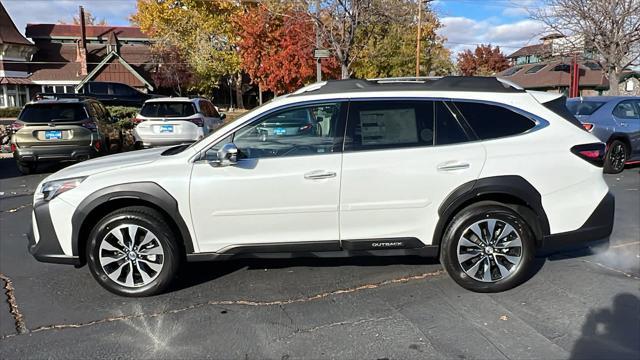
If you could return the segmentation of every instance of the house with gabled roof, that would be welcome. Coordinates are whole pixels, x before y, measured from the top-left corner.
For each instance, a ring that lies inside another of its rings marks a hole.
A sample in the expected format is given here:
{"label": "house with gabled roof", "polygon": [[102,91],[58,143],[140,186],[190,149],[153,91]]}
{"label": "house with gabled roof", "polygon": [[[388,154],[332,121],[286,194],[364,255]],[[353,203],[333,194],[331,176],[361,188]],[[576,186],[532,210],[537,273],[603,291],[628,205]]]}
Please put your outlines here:
{"label": "house with gabled roof", "polygon": [[18,30],[7,12],[0,2],[0,108],[11,107],[20,107],[30,100],[29,88],[32,83],[29,77],[29,62],[33,53],[37,51],[36,46],[23,36]]}
{"label": "house with gabled roof", "polygon": [[127,26],[60,24],[27,24],[24,37],[18,30],[1,2],[0,5],[0,107],[21,107],[38,92],[57,93],[76,93],[87,81],[105,81],[123,83],[145,92],[155,91],[152,75],[156,68],[151,51],[152,39],[142,32],[139,27]]}

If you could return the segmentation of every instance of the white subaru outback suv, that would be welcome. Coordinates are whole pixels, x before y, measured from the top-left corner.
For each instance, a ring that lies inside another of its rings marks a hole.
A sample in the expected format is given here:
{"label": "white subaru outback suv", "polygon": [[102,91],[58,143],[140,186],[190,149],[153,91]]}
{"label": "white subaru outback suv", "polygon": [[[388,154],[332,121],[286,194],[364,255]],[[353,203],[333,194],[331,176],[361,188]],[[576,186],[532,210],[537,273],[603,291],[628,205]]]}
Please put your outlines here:
{"label": "white subaru outback suv", "polygon": [[[494,292],[511,288],[526,280],[535,255],[607,242],[613,226],[614,200],[602,176],[605,147],[567,112],[562,95],[525,91],[497,78],[448,77],[413,83],[355,80],[332,81],[314,84],[264,105],[193,144],[121,154],[79,163],[49,176],[36,189],[29,250],[39,261],[87,265],[97,281],[108,290],[125,296],[144,296],[159,293],[172,281],[182,261],[218,260],[242,257],[334,257],[368,255],[401,255],[438,256],[453,280],[471,291]],[[278,127],[284,118],[289,125],[296,116],[312,117],[315,131]]]}

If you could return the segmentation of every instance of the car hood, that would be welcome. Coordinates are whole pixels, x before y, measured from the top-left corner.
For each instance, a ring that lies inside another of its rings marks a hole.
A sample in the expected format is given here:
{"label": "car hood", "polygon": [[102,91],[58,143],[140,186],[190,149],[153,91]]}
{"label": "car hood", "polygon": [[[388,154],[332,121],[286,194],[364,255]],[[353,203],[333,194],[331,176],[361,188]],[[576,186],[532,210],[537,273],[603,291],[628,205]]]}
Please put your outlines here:
{"label": "car hood", "polygon": [[106,156],[78,163],[63,169],[49,176],[47,180],[63,179],[68,178],[88,176],[99,173],[126,167],[137,166],[153,162],[161,157],[161,153],[167,149],[165,146],[160,148],[154,148],[146,150],[133,151],[124,153]]}

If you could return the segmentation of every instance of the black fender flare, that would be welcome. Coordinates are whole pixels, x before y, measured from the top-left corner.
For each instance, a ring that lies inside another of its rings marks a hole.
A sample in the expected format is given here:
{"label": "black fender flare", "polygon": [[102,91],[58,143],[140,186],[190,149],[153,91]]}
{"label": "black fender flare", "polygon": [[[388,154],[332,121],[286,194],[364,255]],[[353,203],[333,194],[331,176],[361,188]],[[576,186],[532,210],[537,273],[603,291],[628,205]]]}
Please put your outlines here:
{"label": "black fender flare", "polygon": [[461,185],[455,189],[447,196],[438,209],[439,219],[434,230],[433,241],[432,245],[440,245],[441,240],[445,230],[450,220],[457,212],[468,204],[485,199],[489,199],[493,196],[507,196],[519,199],[521,202],[532,210],[537,220],[537,224],[529,224],[535,226],[539,226],[540,238],[549,235],[550,231],[549,222],[543,207],[540,193],[526,180],[520,176],[510,175],[483,178],[471,181]]}
{"label": "black fender flare", "polygon": [[155,182],[136,182],[110,186],[101,189],[94,192],[85,198],[77,207],[72,217],[72,251],[74,256],[79,256],[80,231],[85,221],[91,212],[100,206],[110,201],[126,199],[137,200],[141,200],[153,204],[163,210],[174,222],[177,226],[183,241],[185,250],[187,254],[193,253],[194,251],[191,235],[182,215],[180,214],[177,201],[163,188]]}

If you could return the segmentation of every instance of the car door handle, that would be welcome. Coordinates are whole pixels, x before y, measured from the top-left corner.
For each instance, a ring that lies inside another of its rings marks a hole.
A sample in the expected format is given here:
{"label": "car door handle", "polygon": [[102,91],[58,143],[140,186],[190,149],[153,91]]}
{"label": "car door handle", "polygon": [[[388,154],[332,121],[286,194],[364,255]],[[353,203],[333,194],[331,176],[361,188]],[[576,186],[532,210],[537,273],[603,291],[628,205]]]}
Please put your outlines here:
{"label": "car door handle", "polygon": [[452,171],[468,169],[471,165],[468,163],[461,162],[455,161],[450,161],[439,164],[436,169],[439,171]]}
{"label": "car door handle", "polygon": [[304,178],[310,180],[315,180],[332,178],[336,177],[336,173],[322,170],[315,170],[304,174]]}

